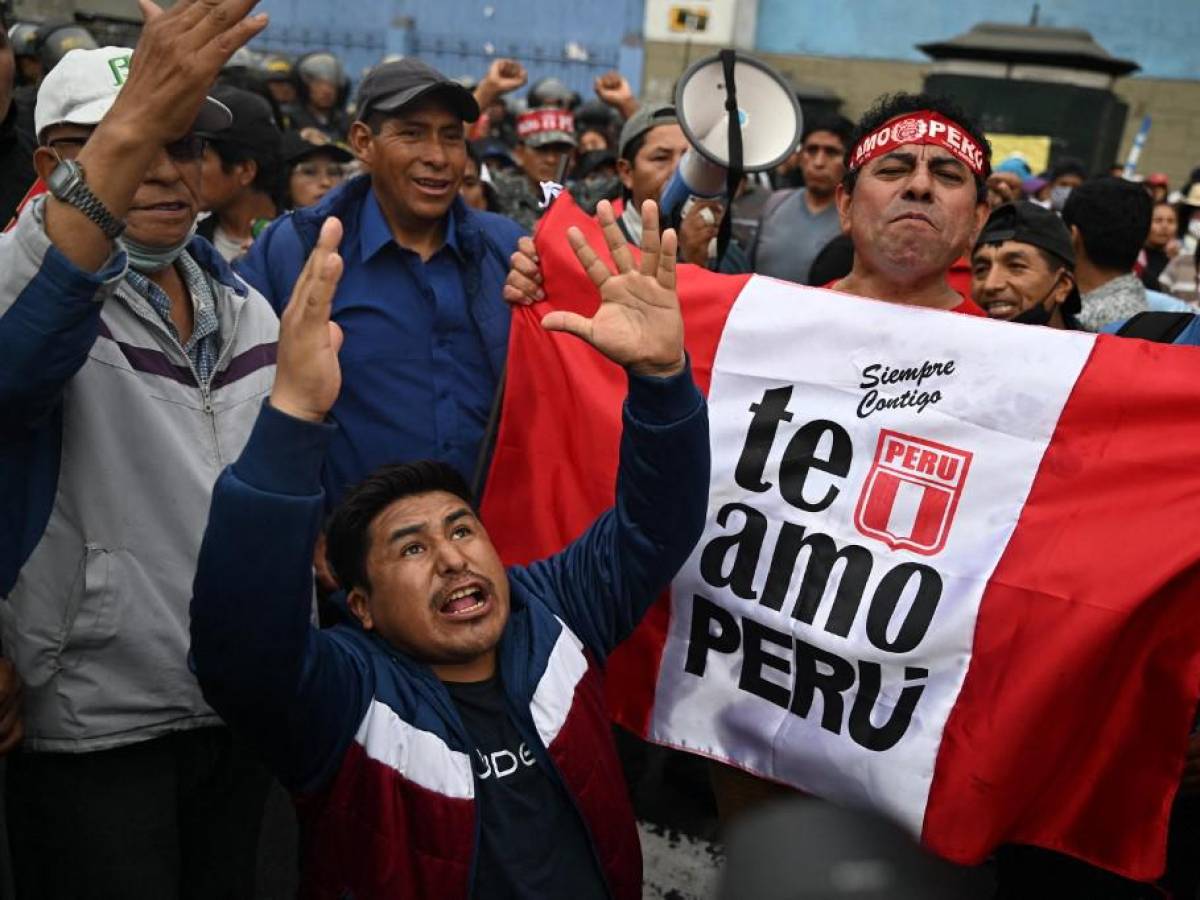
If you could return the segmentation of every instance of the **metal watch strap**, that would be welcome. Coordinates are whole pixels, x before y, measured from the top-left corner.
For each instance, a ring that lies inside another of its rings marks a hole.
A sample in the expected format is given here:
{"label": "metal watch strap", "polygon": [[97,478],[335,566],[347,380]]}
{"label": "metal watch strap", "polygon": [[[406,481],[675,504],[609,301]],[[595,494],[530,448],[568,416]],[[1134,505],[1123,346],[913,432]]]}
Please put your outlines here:
{"label": "metal watch strap", "polygon": [[125,231],[126,223],[112,215],[105,205],[93,194],[83,178],[83,169],[79,167],[80,176],[65,196],[60,199],[75,207],[99,227],[108,239],[115,240]]}

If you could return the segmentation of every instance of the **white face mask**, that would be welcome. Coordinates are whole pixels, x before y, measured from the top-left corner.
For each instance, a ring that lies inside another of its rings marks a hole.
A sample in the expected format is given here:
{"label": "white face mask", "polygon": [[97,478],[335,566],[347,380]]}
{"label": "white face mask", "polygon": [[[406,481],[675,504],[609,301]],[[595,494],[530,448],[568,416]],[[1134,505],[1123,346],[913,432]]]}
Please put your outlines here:
{"label": "white face mask", "polygon": [[1065,205],[1066,201],[1070,194],[1072,189],[1070,186],[1060,185],[1052,188],[1050,195],[1050,208],[1057,212],[1061,212]]}
{"label": "white face mask", "polygon": [[144,274],[151,274],[162,270],[172,265],[184,250],[196,232],[197,226],[195,221],[187,235],[176,245],[164,248],[147,246],[139,243],[126,235],[119,239],[127,254],[130,266],[135,270]]}

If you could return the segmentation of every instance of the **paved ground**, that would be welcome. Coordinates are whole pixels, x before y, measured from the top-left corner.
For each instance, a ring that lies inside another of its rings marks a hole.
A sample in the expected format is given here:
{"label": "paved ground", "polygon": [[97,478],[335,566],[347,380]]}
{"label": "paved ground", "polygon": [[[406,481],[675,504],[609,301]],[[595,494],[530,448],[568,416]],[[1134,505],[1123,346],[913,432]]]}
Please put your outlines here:
{"label": "paved ground", "polygon": [[717,881],[723,859],[720,845],[662,826],[640,821],[638,825],[644,860],[643,900],[708,900],[715,896]]}

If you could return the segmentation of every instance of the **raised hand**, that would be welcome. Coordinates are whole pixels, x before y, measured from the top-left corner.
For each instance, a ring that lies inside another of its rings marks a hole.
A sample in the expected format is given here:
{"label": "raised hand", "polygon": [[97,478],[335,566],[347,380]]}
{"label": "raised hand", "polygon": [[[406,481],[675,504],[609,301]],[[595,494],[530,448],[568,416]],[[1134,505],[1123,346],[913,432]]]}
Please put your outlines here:
{"label": "raised hand", "polygon": [[337,399],[341,384],[340,366],[337,357],[343,337],[340,327],[330,320],[333,297],[343,269],[342,260],[337,251],[342,237],[342,226],[338,219],[330,217],[323,223],[316,245],[310,255],[281,317],[275,381],[270,396],[271,405],[288,415],[311,421],[321,421]]}
{"label": "raised hand", "polygon": [[527,81],[528,75],[524,66],[517,60],[503,58],[494,60],[491,64],[485,78],[501,94],[508,93],[522,87]]}
{"label": "raised hand", "polygon": [[152,0],[137,0],[146,21],[133,56],[128,78],[115,103],[109,117],[137,122],[145,139],[163,144],[182,136],[191,128],[204,97],[233,53],[267,26],[267,14],[247,15],[260,0],[179,0],[165,12]]}
{"label": "raised hand", "polygon": [[[206,94],[230,56],[267,25],[267,15],[247,15],[259,0],[179,0],[166,12],[150,0],[138,0],[146,22],[132,57],[128,75],[111,107],[76,159],[85,172],[89,189],[114,217],[123,220],[137,189],[165,145],[190,131]],[[74,265],[95,272],[112,253],[111,242],[89,218],[68,204],[51,198],[46,204],[46,233],[52,242]]]}
{"label": "raised hand", "polygon": [[660,238],[657,204],[648,200],[643,205],[642,260],[637,268],[608,201],[601,201],[596,212],[617,270],[615,275],[587,242],[577,227],[568,228],[568,237],[575,255],[601,294],[601,306],[591,318],[567,311],[552,311],[541,320],[545,330],[567,332],[582,338],[611,360],[640,375],[670,376],[682,370],[685,363],[682,318],[675,286],[677,239],[674,230],[667,230]]}
{"label": "raised hand", "polygon": [[527,81],[528,75],[524,66],[514,59],[499,58],[492,61],[488,71],[480,81],[474,91],[474,96],[481,109],[486,109],[492,102],[524,85]]}
{"label": "raised hand", "polygon": [[618,72],[614,70],[597,77],[593,86],[598,98],[606,104],[618,110],[625,118],[629,118],[638,109],[638,103],[627,80]]}

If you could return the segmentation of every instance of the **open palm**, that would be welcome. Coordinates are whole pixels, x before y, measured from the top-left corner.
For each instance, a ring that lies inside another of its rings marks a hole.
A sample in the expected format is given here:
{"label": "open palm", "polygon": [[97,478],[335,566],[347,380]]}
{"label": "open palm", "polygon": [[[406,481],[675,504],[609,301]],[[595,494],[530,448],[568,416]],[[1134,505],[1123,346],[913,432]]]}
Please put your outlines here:
{"label": "open palm", "polygon": [[682,370],[684,363],[683,323],[675,287],[677,240],[674,230],[669,230],[660,237],[657,204],[647,200],[642,208],[643,226],[640,266],[635,266],[632,254],[616,221],[611,205],[603,200],[596,211],[617,271],[616,275],[591,247],[577,227],[568,230],[568,238],[578,260],[600,292],[601,305],[591,318],[565,311],[551,312],[541,320],[544,329],[575,334],[593,346],[606,357],[637,374],[667,376]]}

